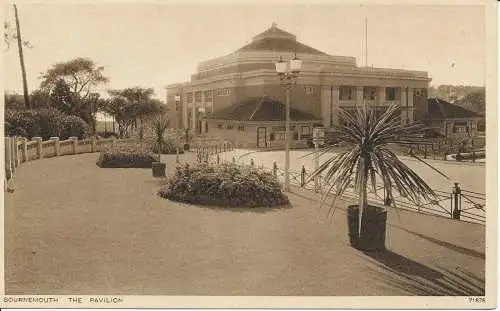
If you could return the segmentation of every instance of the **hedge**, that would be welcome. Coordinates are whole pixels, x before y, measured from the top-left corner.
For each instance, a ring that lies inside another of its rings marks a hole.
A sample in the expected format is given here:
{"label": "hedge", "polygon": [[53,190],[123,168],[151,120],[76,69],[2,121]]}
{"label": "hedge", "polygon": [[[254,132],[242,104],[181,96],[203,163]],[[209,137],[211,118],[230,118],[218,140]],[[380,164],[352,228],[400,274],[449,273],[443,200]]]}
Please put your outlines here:
{"label": "hedge", "polygon": [[107,148],[101,151],[99,158],[96,164],[102,168],[151,168],[153,162],[159,161],[159,157],[150,150],[147,145],[139,143],[129,143],[125,144],[119,144]]}

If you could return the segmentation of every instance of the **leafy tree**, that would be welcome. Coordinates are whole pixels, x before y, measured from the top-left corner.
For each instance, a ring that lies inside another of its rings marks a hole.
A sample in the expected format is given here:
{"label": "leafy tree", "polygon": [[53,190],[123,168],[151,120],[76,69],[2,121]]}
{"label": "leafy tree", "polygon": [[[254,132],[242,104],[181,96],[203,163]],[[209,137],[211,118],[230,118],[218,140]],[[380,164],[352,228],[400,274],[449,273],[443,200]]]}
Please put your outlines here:
{"label": "leafy tree", "polygon": [[56,83],[54,88],[50,94],[50,98],[51,106],[67,114],[78,114],[78,112],[73,110],[76,108],[73,104],[74,99],[73,94],[67,84],[63,79],[59,79]]}
{"label": "leafy tree", "polygon": [[26,108],[25,101],[23,95],[15,94],[9,94],[5,93],[4,96],[4,101],[5,109],[20,110],[24,109]]}
{"label": "leafy tree", "polygon": [[63,101],[58,104],[66,103],[68,99],[66,87],[63,85],[63,81],[71,93],[71,108],[68,108],[71,114],[80,117],[90,124],[91,124],[95,132],[95,115],[99,94],[92,91],[98,86],[106,83],[110,80],[103,75],[104,66],[97,66],[91,59],[79,57],[66,62],[57,63],[47,70],[41,77],[42,81],[40,85],[42,89],[47,91],[52,94],[56,91],[57,97]]}
{"label": "leafy tree", "polygon": [[119,135],[121,139],[128,134],[129,127],[134,123],[135,117],[135,109],[134,104],[130,102],[127,98],[120,96],[114,96],[105,102],[99,109],[113,116],[118,125]]}
{"label": "leafy tree", "polygon": [[463,107],[483,115],[485,114],[486,105],[485,98],[485,90],[483,89],[484,90],[480,90],[469,93],[457,102],[457,104]]}

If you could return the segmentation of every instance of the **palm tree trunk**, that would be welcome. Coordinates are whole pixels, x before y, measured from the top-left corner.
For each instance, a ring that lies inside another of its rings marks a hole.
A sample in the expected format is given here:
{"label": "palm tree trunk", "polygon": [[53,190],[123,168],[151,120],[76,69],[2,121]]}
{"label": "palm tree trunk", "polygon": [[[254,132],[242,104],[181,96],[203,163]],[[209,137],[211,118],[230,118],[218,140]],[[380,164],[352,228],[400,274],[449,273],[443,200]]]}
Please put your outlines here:
{"label": "palm tree trunk", "polygon": [[15,12],[16,25],[17,33],[17,39],[19,54],[23,83],[23,87],[24,97],[26,108],[30,109],[31,107],[29,96],[26,74],[26,72],[24,58],[22,44],[22,40],[19,20],[17,7],[16,4],[13,4]]}

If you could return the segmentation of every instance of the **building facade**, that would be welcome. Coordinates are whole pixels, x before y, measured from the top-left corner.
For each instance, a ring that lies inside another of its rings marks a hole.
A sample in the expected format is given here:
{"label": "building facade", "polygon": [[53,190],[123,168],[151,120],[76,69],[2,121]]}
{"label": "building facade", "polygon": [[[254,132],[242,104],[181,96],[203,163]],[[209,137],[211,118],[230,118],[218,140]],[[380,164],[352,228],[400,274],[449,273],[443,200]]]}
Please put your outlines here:
{"label": "building facade", "polygon": [[[214,111],[228,107],[248,98],[266,96],[285,103],[285,93],[275,69],[275,63],[281,58],[286,61],[296,56],[302,60],[302,68],[295,85],[291,91],[291,108],[307,113],[320,120],[323,126],[328,127],[339,122],[339,110],[344,109],[353,109],[357,106],[367,105],[373,109],[382,110],[392,103],[401,106],[401,123],[412,121],[427,114],[427,88],[430,81],[428,72],[367,67],[358,67],[354,57],[329,55],[299,42],[294,35],[278,28],[274,23],[269,29],[255,36],[250,43],[228,55],[200,63],[196,72],[191,77],[189,82],[168,85],[166,102],[170,109],[170,117],[177,128],[189,128],[198,134],[204,134],[206,127],[206,117]],[[180,95],[180,102],[175,102],[175,95]]]}

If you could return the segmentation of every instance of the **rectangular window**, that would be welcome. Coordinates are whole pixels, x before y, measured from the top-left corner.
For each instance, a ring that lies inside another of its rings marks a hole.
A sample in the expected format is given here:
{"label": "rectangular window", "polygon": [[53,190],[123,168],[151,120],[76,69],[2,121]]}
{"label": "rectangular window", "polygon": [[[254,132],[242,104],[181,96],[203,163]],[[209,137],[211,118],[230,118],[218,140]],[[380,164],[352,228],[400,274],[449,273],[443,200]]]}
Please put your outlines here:
{"label": "rectangular window", "polygon": [[193,101],[193,94],[191,93],[187,93],[187,101],[188,103],[192,103]]}
{"label": "rectangular window", "polygon": [[210,90],[206,91],[204,91],[205,102],[213,102],[212,93],[212,91]]}
{"label": "rectangular window", "polygon": [[311,95],[315,93],[315,88],[312,86],[306,86],[305,89],[305,93],[309,95]]}
{"label": "rectangular window", "polygon": [[217,89],[216,94],[217,92],[217,96],[228,96],[230,95],[230,91],[229,88],[219,88],[221,89]]}
{"label": "rectangular window", "polygon": [[197,91],[196,93],[195,91],[195,102],[197,102],[197,103],[202,101],[202,93],[201,91]]}
{"label": "rectangular window", "polygon": [[308,126],[302,126],[301,129],[301,134],[304,135],[309,135],[311,134],[310,127]]}
{"label": "rectangular window", "polygon": [[341,86],[339,89],[339,96],[340,100],[352,100],[353,98],[353,91],[351,87]]}
{"label": "rectangular window", "polygon": [[234,129],[234,125],[232,124],[227,124],[226,128],[229,130],[230,130]]}
{"label": "rectangular window", "polygon": [[372,87],[364,87],[363,92],[363,99],[366,100],[375,100],[376,98],[376,88]]}
{"label": "rectangular window", "polygon": [[285,126],[273,126],[272,129],[273,132],[276,132],[285,131]]}
{"label": "rectangular window", "polygon": [[392,87],[387,87],[386,90],[386,100],[388,101],[392,101],[396,100],[396,88]]}
{"label": "rectangular window", "polygon": [[238,130],[241,131],[245,131],[245,126],[243,125],[238,125]]}
{"label": "rectangular window", "polygon": [[223,124],[217,124],[217,128],[219,129],[223,129]]}

